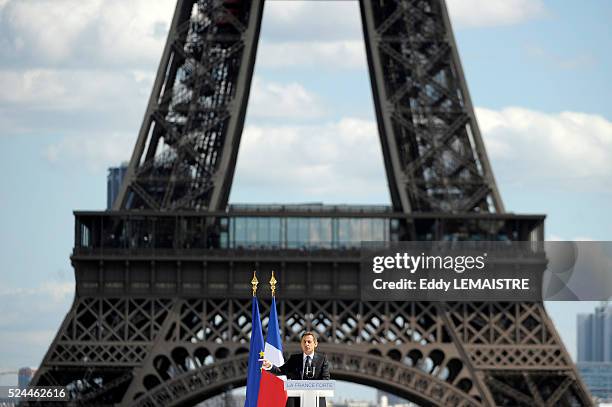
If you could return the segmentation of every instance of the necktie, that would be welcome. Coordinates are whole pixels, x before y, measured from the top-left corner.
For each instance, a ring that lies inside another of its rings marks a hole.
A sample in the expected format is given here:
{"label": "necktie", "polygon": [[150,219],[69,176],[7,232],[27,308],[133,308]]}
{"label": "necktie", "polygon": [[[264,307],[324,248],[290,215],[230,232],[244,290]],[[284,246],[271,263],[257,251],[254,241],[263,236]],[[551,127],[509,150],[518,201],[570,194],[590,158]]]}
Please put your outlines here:
{"label": "necktie", "polygon": [[306,359],[304,366],[303,375],[302,373],[302,378],[308,377],[306,375],[306,373],[310,370],[311,366],[311,357],[309,356],[307,356]]}

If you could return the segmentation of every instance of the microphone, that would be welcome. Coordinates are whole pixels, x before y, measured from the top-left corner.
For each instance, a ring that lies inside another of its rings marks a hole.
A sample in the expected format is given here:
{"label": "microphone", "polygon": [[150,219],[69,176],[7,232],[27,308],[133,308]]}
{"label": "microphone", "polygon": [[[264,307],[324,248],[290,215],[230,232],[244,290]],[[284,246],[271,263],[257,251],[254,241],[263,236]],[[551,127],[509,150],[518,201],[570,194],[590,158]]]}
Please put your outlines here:
{"label": "microphone", "polygon": [[308,356],[305,364],[303,377],[307,379],[313,379],[315,375],[315,368],[316,367],[312,366],[312,361],[310,356]]}

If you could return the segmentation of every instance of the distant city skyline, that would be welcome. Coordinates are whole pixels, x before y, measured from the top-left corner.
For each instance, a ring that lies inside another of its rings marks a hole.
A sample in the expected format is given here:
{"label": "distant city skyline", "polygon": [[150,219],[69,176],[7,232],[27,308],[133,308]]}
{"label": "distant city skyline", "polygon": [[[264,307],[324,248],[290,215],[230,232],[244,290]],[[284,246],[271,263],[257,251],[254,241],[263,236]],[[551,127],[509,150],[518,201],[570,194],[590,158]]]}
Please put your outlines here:
{"label": "distant city skyline", "polygon": [[603,302],[590,313],[579,314],[577,318],[578,345],[577,354],[577,364],[578,370],[593,396],[608,402],[612,402],[612,306],[607,302]]}

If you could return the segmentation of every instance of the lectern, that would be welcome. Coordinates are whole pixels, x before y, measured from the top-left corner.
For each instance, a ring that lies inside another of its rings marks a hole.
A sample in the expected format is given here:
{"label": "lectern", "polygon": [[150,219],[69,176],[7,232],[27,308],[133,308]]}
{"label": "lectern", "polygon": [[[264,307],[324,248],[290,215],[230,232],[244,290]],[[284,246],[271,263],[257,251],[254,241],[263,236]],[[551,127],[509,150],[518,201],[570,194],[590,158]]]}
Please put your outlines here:
{"label": "lectern", "polygon": [[331,380],[288,380],[284,382],[284,387],[287,392],[288,397],[300,397],[300,407],[318,407],[318,401],[319,397],[333,397],[335,389],[335,381]]}

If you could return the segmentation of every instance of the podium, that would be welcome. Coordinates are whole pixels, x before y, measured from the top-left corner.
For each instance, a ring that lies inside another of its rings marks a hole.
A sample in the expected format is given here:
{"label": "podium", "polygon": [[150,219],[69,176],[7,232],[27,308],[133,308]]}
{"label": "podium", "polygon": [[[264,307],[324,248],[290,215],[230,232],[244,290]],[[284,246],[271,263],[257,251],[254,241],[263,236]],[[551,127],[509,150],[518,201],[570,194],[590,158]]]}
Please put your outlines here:
{"label": "podium", "polygon": [[333,397],[335,389],[335,380],[288,380],[284,382],[284,388],[287,392],[288,397],[300,397],[300,407],[318,407],[318,403],[319,397]]}

